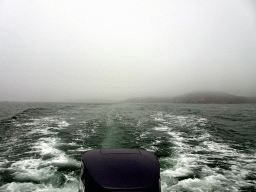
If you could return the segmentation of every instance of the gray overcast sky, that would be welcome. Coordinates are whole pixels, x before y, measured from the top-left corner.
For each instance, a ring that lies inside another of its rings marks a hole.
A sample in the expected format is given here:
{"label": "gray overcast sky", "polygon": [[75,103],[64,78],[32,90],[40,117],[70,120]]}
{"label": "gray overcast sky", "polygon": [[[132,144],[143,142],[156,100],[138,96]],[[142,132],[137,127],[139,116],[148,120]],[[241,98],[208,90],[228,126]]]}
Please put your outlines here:
{"label": "gray overcast sky", "polygon": [[79,1],[51,0],[0,0],[0,101],[82,101],[94,99],[119,99],[132,97],[153,96],[173,96],[203,90],[224,91],[232,94],[244,96],[256,96],[256,4],[254,0],[153,0],[126,0]]}

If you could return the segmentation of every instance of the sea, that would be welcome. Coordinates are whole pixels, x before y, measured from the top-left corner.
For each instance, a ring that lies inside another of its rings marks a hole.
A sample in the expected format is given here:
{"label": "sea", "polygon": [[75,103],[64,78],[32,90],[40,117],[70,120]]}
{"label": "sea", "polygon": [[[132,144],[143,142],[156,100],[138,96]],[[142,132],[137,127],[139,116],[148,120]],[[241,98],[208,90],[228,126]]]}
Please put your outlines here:
{"label": "sea", "polygon": [[[161,188],[163,192],[180,191],[196,192],[225,191],[256,191],[256,104],[184,104],[162,103],[49,103],[0,102],[0,191],[9,192],[27,191],[50,192],[74,192],[78,191],[81,156],[89,150],[107,148],[135,148],[150,151],[158,157],[160,163],[161,179]],[[13,115],[17,119],[12,119]]]}

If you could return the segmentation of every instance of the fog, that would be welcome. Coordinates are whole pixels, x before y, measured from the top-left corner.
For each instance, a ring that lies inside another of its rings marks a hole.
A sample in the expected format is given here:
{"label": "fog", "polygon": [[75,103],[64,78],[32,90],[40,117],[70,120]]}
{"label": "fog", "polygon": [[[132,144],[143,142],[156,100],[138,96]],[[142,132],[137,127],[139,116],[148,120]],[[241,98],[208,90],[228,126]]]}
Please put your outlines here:
{"label": "fog", "polygon": [[43,1],[35,0],[25,1],[13,0],[1,0],[0,8],[0,101],[56,101],[79,102],[97,100],[117,100],[134,97],[163,96],[174,96],[197,91],[222,91],[241,96],[256,96],[256,3],[252,0],[210,0],[206,1],[172,0],[147,0],[141,1],[135,0],[79,1],[47,0]]}

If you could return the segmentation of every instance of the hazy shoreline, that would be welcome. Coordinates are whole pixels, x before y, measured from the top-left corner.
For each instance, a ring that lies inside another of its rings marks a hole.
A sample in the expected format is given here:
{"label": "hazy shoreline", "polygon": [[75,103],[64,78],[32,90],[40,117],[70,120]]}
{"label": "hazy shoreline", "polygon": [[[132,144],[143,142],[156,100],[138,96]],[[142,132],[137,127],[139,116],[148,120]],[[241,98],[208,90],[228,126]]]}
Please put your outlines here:
{"label": "hazy shoreline", "polygon": [[174,97],[152,97],[132,98],[124,100],[124,102],[128,102],[135,103],[137,102],[142,103],[182,103],[201,104],[243,104],[248,103],[248,104],[252,103],[256,103],[256,98],[254,97],[245,97],[232,95],[228,93],[222,92],[199,92],[195,93],[191,93]]}

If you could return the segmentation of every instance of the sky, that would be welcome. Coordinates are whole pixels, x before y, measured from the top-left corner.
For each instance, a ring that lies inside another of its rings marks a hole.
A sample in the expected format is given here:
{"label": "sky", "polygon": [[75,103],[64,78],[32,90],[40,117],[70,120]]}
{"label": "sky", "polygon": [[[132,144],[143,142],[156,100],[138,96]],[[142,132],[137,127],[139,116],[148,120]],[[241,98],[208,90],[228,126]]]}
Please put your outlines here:
{"label": "sky", "polygon": [[198,91],[221,91],[240,96],[256,96],[256,0],[250,0],[178,0],[96,0],[92,1],[78,0],[67,1],[63,0],[0,0],[0,101],[31,101],[76,102],[94,100],[118,100],[135,97],[166,96],[175,96]]}

